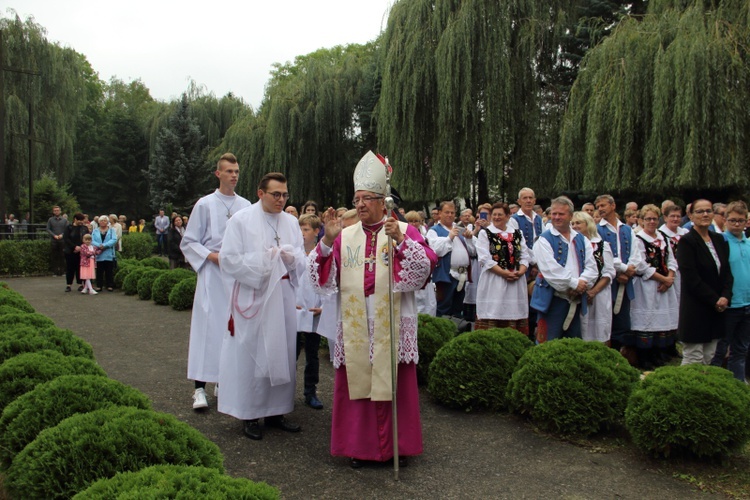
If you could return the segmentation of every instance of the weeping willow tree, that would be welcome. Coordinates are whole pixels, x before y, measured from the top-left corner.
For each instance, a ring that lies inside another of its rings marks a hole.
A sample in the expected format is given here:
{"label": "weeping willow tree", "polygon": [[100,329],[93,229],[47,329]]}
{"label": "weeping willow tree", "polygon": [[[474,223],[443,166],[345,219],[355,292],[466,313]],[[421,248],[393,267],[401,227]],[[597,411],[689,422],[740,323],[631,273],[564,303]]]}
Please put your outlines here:
{"label": "weeping willow tree", "polygon": [[46,31],[30,17],[23,21],[17,16],[10,18],[0,18],[0,29],[3,33],[3,66],[39,72],[39,76],[5,72],[5,88],[0,90],[6,106],[6,120],[4,127],[6,150],[6,163],[5,182],[10,208],[17,204],[22,187],[28,184],[29,169],[28,142],[17,135],[29,133],[29,105],[33,113],[34,129],[31,134],[41,142],[34,142],[34,164],[30,175],[36,180],[44,174],[50,174],[61,184],[69,180],[74,170],[74,146],[76,135],[76,124],[80,114],[85,107],[88,93],[83,90],[88,82],[97,82],[98,78],[85,57],[69,48],[63,48],[46,40]]}
{"label": "weeping willow tree", "polygon": [[567,18],[565,13],[578,3],[573,0],[499,2],[495,0],[402,0],[393,5],[382,41],[382,91],[377,113],[380,150],[388,152],[400,168],[398,187],[407,198],[418,200],[449,196],[467,196],[472,186],[491,187],[498,191],[512,191],[527,182],[543,193],[550,188],[549,169],[556,160],[556,117],[553,110],[544,106],[544,76],[552,71],[560,35]]}
{"label": "weeping willow tree", "polygon": [[264,99],[256,115],[247,115],[238,120],[228,131],[223,142],[214,154],[220,150],[231,151],[237,155],[243,168],[238,191],[247,196],[254,197],[257,183],[262,175],[269,171],[279,171],[287,174],[292,203],[299,204],[310,198],[324,204],[338,205],[345,204],[352,196],[351,176],[355,165],[364,150],[374,146],[373,124],[370,115],[377,90],[375,54],[375,43],[363,45],[349,45],[320,50],[295,58],[294,63],[277,64],[267,85]]}
{"label": "weeping willow tree", "polygon": [[748,187],[747,163],[750,156],[750,118],[746,110],[750,97],[750,8],[746,1],[732,0],[721,1],[651,0],[646,17],[624,21],[607,40],[587,54],[583,67],[573,88],[561,135],[560,158],[557,185],[560,189],[582,189],[586,191],[679,192],[702,190],[742,190]]}

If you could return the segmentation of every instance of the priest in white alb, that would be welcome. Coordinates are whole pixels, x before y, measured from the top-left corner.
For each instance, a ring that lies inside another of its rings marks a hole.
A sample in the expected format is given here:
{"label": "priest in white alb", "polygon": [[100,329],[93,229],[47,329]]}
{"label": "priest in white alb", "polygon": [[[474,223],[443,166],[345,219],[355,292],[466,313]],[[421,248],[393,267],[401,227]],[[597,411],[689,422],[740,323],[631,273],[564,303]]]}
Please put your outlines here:
{"label": "priest in white alb", "polygon": [[262,439],[263,431],[259,419],[264,418],[265,427],[275,427],[288,432],[298,432],[301,428],[283,416],[293,410],[295,389],[297,324],[295,290],[305,270],[306,259],[302,236],[297,219],[282,210],[289,196],[286,179],[281,173],[268,173],[260,180],[257,193],[260,201],[234,215],[228,224],[220,255],[221,269],[234,280],[230,301],[231,316],[221,349],[219,411],[233,416],[244,421],[244,432],[247,437],[257,440]]}
{"label": "priest in white alb", "polygon": [[[399,460],[403,467],[407,457],[421,454],[423,450],[416,370],[418,359],[417,336],[417,312],[414,292],[426,284],[438,259],[416,228],[387,216],[384,199],[386,194],[386,166],[381,158],[369,151],[360,161],[354,172],[354,206],[361,221],[342,230],[334,210],[330,209],[324,214],[325,236],[307,258],[311,280],[322,294],[338,293],[340,306],[337,337],[333,345],[333,359],[335,370],[331,445],[332,455],[350,457],[352,467],[361,467],[365,461],[385,462],[393,458],[392,395],[389,298],[389,271],[394,276],[394,317],[398,320],[397,408]],[[394,262],[388,262],[388,236],[392,237]]]}
{"label": "priest in white alb", "polygon": [[180,244],[180,248],[187,261],[198,274],[192,311],[189,345],[187,377],[195,382],[193,398],[193,409],[200,410],[208,406],[205,389],[207,382],[218,383],[220,350],[229,314],[229,297],[232,280],[222,274],[218,262],[218,258],[228,220],[238,211],[250,205],[249,201],[234,192],[239,176],[239,167],[236,157],[230,153],[226,153],[219,159],[215,173],[219,181],[219,188],[212,193],[199,199],[191,212],[190,219]]}

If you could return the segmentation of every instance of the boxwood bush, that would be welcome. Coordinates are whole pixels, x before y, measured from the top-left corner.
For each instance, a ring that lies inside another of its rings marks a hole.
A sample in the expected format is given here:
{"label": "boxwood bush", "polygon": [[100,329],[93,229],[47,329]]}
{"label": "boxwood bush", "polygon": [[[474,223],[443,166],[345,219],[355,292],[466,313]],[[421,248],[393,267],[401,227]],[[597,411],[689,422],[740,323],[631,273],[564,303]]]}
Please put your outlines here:
{"label": "boxwood bush", "polygon": [[169,262],[159,257],[150,257],[140,261],[141,265],[158,269],[169,269]]}
{"label": "boxwood bush", "polygon": [[41,314],[35,313],[16,312],[0,315],[0,331],[18,326],[25,325],[40,328],[55,326],[54,322],[49,318]]}
{"label": "boxwood bush", "polygon": [[58,352],[49,350],[21,354],[7,360],[0,365],[0,411],[4,410],[7,405],[18,397],[33,389],[38,384],[46,382],[62,375],[77,374],[86,374],[102,376],[106,376],[105,371],[93,361],[82,357],[66,356]]}
{"label": "boxwood bush", "polygon": [[19,276],[36,276],[49,274],[50,270],[50,241],[48,236],[43,239],[37,240],[4,240],[0,241],[0,275]]}
{"label": "boxwood bush", "polygon": [[35,310],[22,295],[8,288],[0,287],[0,305],[5,305],[30,313],[34,313]]}
{"label": "boxwood bush", "polygon": [[143,274],[148,271],[153,269],[149,267],[142,266],[136,267],[129,272],[124,279],[122,289],[126,295],[133,295],[137,294],[137,287],[138,281]]}
{"label": "boxwood bush", "polygon": [[139,299],[144,300],[151,300],[153,282],[163,274],[168,272],[167,270],[157,269],[150,269],[150,270],[142,274],[138,280],[137,289]]}
{"label": "boxwood bush", "polygon": [[518,361],[533,344],[526,336],[512,328],[481,330],[463,334],[453,339],[440,348],[431,364],[428,391],[440,403],[453,408],[501,410],[506,406],[505,397],[506,386]]}
{"label": "boxwood bush", "polygon": [[65,375],[39,385],[33,390],[19,397],[5,408],[0,419],[0,465],[4,470],[9,467],[13,458],[28,444],[33,441],[42,430],[53,427],[66,418],[77,413],[86,413],[110,406],[129,406],[145,409],[151,409],[150,401],[145,395],[136,389],[105,377],[89,375]]}
{"label": "boxwood bush", "polygon": [[530,416],[540,428],[562,434],[589,435],[622,421],[628,398],[639,377],[639,371],[629,365],[626,359],[616,351],[596,342],[586,342],[580,339],[561,339],[545,343],[528,350],[520,360],[507,388],[507,397],[509,408],[521,414]]}
{"label": "boxwood bush", "polygon": [[27,325],[20,325],[13,327],[3,328],[3,333],[0,337],[0,364],[9,359],[20,354],[45,350],[53,350],[67,356],[77,356],[94,360],[93,350],[90,344],[78,337],[72,331],[50,326],[39,328]]}
{"label": "boxwood bush", "polygon": [[7,304],[4,304],[0,305],[0,315],[10,314],[21,313],[26,313],[29,311],[25,311],[15,306]]}
{"label": "boxwood bush", "polygon": [[127,259],[119,263],[117,272],[115,274],[114,278],[114,282],[116,287],[122,289],[123,287],[123,283],[125,279],[131,271],[142,266],[136,261],[131,259]]}
{"label": "boxwood bush", "polygon": [[156,304],[163,305],[169,305],[169,294],[176,284],[184,279],[196,276],[193,271],[186,269],[175,269],[167,272],[158,277],[154,282],[152,288],[152,298]]}
{"label": "boxwood bush", "polygon": [[112,478],[99,480],[73,498],[77,500],[126,497],[130,498],[214,498],[256,500],[272,500],[280,498],[280,491],[262,482],[256,482],[242,478],[232,478],[213,469],[193,466],[159,465],[145,468],[135,472],[119,473]]}
{"label": "boxwood bush", "polygon": [[625,415],[626,424],[635,444],[643,450],[657,456],[684,455],[699,457],[720,458],[742,450],[750,439],[750,388],[733,377],[730,372],[721,368],[696,364],[684,366],[665,366],[648,375],[633,391],[629,399]]}
{"label": "boxwood bush", "polygon": [[419,362],[417,365],[417,375],[419,384],[426,384],[429,379],[429,367],[436,354],[441,347],[456,336],[457,330],[455,323],[446,318],[435,317],[425,314],[418,314],[418,338]]}
{"label": "boxwood bush", "polygon": [[148,258],[153,254],[156,243],[153,236],[149,233],[124,233],[122,240],[122,254],[124,258],[129,259],[131,258],[140,260]]}
{"label": "boxwood bush", "polygon": [[134,471],[153,465],[166,464],[204,466],[223,472],[223,459],[217,446],[195,429],[171,415],[129,407],[110,407],[87,413],[80,413],[63,420],[56,426],[44,430],[14,458],[6,474],[4,485],[12,498],[69,498],[99,479],[113,477],[117,472]]}
{"label": "boxwood bush", "polygon": [[176,310],[183,310],[192,308],[197,280],[197,276],[192,276],[194,277],[187,278],[177,283],[173,288],[169,295],[169,303],[172,308]]}

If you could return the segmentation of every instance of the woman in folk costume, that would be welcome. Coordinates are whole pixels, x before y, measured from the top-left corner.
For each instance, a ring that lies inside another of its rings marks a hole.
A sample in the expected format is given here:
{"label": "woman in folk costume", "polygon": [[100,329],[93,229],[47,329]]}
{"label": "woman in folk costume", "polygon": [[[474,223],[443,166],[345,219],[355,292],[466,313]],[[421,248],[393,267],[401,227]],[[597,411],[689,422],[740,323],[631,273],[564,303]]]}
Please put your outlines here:
{"label": "woman in folk costume", "polygon": [[525,273],[528,266],[529,253],[522,231],[508,226],[511,211],[506,203],[496,203],[492,206],[491,217],[492,224],[479,232],[476,246],[478,261],[481,268],[477,290],[477,321],[474,329],[485,329],[499,327],[508,327],[516,329],[525,335],[529,335],[528,316],[528,293],[526,284]]}
{"label": "woman in folk costume", "polygon": [[669,243],[657,229],[660,211],[655,205],[649,204],[641,209],[640,216],[644,223],[643,230],[636,235],[634,251],[641,253],[642,260],[638,265],[633,283],[634,289],[634,298],[631,304],[631,327],[635,335],[639,367],[648,370],[663,364],[662,359],[656,356],[657,350],[665,347],[665,340],[668,333],[677,328],[678,322],[679,304],[674,286],[674,278],[677,267],[677,262]]}
{"label": "woman in folk costume", "polygon": [[[382,158],[369,151],[359,162],[354,173],[354,205],[359,217],[359,222],[342,230],[335,211],[331,208],[324,214],[325,236],[311,253],[308,262],[311,280],[321,294],[339,293],[340,309],[336,340],[333,349],[335,373],[331,449],[333,456],[350,456],[352,467],[361,467],[364,461],[384,462],[393,458],[392,405],[389,286],[388,271],[392,272],[394,285],[394,317],[399,318],[397,390],[398,446],[401,466],[405,466],[405,457],[421,454],[423,450],[416,371],[418,359],[417,336],[417,313],[414,292],[426,284],[437,261],[436,256],[416,228],[386,216],[385,199],[387,192],[386,167]],[[388,261],[388,236],[394,243],[393,266]]]}
{"label": "woman in folk costume", "polygon": [[[664,224],[658,229],[670,243],[671,249],[676,261],[677,247],[680,240],[689,230],[681,226],[682,220],[682,211],[680,207],[676,205],[667,205],[663,211],[663,216]],[[677,331],[673,330],[667,334],[661,355],[661,360],[666,362],[675,357],[681,357],[675,347],[677,336]],[[678,305],[680,300],[681,282],[681,276],[678,264],[677,266],[673,288],[676,294]]]}
{"label": "woman in folk costume", "polygon": [[612,300],[610,284],[615,277],[614,258],[608,242],[603,241],[597,230],[596,224],[593,218],[586,212],[575,212],[572,219],[572,226],[574,230],[584,235],[591,243],[598,273],[598,277],[593,286],[585,294],[588,305],[587,314],[580,316],[582,339],[588,341],[609,342],[612,328]]}

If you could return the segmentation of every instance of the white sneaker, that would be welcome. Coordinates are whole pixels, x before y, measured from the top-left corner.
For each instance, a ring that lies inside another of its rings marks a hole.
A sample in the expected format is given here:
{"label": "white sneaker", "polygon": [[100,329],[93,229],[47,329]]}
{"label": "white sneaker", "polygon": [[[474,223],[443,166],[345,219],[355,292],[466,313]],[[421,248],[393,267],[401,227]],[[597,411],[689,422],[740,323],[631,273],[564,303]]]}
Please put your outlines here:
{"label": "white sneaker", "polygon": [[90,291],[89,289],[89,294],[95,295],[99,293],[98,292],[92,289]]}
{"label": "white sneaker", "polygon": [[218,382],[214,387],[214,397],[218,397],[219,395],[219,387]]}
{"label": "white sneaker", "polygon": [[193,401],[194,399],[193,408],[194,410],[206,408],[208,407],[205,390],[204,388],[199,388],[194,391],[193,397]]}
{"label": "white sneaker", "polygon": [[81,291],[82,294],[86,294],[89,292],[85,289]]}

